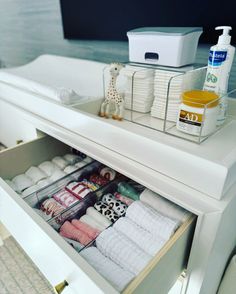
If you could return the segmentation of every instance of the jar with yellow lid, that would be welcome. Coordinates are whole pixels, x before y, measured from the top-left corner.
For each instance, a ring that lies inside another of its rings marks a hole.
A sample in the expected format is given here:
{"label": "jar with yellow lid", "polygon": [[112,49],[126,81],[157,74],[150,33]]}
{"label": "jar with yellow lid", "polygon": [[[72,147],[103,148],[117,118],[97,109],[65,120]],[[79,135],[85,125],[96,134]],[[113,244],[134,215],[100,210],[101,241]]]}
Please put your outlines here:
{"label": "jar with yellow lid", "polygon": [[212,134],[216,129],[217,117],[219,109],[219,97],[216,93],[202,90],[193,90],[182,93],[182,102],[180,105],[179,110],[176,127],[179,130],[186,133],[197,136],[206,136]]}

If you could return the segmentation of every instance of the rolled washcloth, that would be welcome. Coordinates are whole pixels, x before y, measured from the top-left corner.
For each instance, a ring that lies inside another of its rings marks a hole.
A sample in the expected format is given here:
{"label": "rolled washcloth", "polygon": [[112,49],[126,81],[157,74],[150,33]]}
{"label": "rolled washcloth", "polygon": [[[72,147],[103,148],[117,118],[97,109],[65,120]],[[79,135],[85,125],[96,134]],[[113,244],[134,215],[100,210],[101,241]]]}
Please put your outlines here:
{"label": "rolled washcloth", "polygon": [[21,174],[19,175],[18,175],[12,179],[12,181],[15,185],[17,187],[17,191],[22,192],[26,189],[29,188],[29,187],[34,185],[33,181],[27,176],[25,174]]}
{"label": "rolled washcloth", "polygon": [[81,157],[75,154],[66,154],[63,156],[66,161],[71,165],[75,165],[74,164],[83,160]]}
{"label": "rolled washcloth", "polygon": [[89,247],[80,252],[80,254],[91,266],[95,268],[97,272],[98,272],[114,286],[119,292],[123,290],[131,281],[134,277],[132,273],[128,271],[123,269],[115,263],[108,258],[103,255],[96,247]]}
{"label": "rolled washcloth", "polygon": [[65,167],[69,165],[69,162],[64,159],[63,157],[57,156],[53,158],[52,161],[55,165],[61,169],[65,169]]}
{"label": "rolled washcloth", "polygon": [[148,189],[146,189],[141,193],[140,198],[140,200],[145,203],[152,207],[157,211],[166,216],[180,221],[183,222],[189,217],[191,213],[182,208],[159,195]]}
{"label": "rolled washcloth", "polygon": [[134,201],[128,208],[126,212],[126,216],[134,222],[148,231],[155,237],[159,238],[163,238],[166,241],[171,237],[179,226],[180,225],[180,221],[169,218],[165,216],[164,216],[155,210],[150,206],[140,201]]}
{"label": "rolled washcloth", "polygon": [[54,171],[59,169],[55,164],[49,161],[44,161],[46,162],[41,163],[38,167],[45,173],[50,177],[54,172]]}
{"label": "rolled washcloth", "polygon": [[79,167],[77,167],[73,165],[70,165],[68,166],[64,169],[64,172],[67,174],[69,174],[79,169],[77,168]]}
{"label": "rolled washcloth", "polygon": [[89,238],[94,239],[99,235],[101,231],[85,223],[84,223],[81,221],[77,219],[73,219],[71,222],[75,227],[89,236]]}
{"label": "rolled washcloth", "polygon": [[113,225],[114,229],[122,233],[135,243],[142,249],[147,253],[153,256],[161,249],[166,242],[161,238],[154,237],[151,233],[139,226],[127,217],[122,217]]}
{"label": "rolled washcloth", "polygon": [[92,207],[88,207],[86,211],[86,214],[90,216],[96,221],[100,224],[105,228],[106,228],[112,224],[112,222],[104,216],[94,208]]}
{"label": "rolled washcloth", "polygon": [[67,238],[77,241],[86,246],[86,245],[92,241],[92,239],[88,237],[88,235],[83,232],[79,230],[72,224],[68,221],[65,221],[63,225],[61,226],[60,231],[60,235]]}
{"label": "rolled washcloth", "polygon": [[45,179],[47,177],[46,173],[45,173],[40,169],[38,167],[32,166],[24,173],[35,183],[33,184],[36,184],[41,180]]}
{"label": "rolled washcloth", "polygon": [[102,225],[98,222],[92,217],[86,214],[84,215],[80,218],[80,221],[91,226],[92,227],[100,231],[102,231],[106,229],[106,227]]}
{"label": "rolled washcloth", "polygon": [[44,96],[63,103],[65,104],[69,104],[74,103],[80,99],[81,97],[73,90],[68,88],[52,86],[39,83],[39,82],[31,80],[31,79],[21,77],[14,74],[5,72],[1,72],[0,75],[0,79],[1,81],[17,87],[27,91],[33,92],[33,93]]}
{"label": "rolled washcloth", "polygon": [[97,248],[101,251],[102,254],[109,258],[121,267],[129,271],[135,275],[137,275],[141,272],[151,259],[152,257],[145,252],[131,240],[121,233],[117,231],[112,227],[110,227],[102,232],[97,238],[96,241]]}

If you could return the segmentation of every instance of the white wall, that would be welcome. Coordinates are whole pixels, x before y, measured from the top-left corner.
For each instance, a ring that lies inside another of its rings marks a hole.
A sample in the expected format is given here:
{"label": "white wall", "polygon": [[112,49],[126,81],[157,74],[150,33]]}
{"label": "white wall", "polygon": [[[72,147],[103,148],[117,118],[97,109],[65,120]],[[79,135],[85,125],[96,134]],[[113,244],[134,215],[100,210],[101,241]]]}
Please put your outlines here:
{"label": "white wall", "polygon": [[[62,25],[59,0],[42,0],[38,1],[34,0],[0,0],[0,59],[9,67],[24,64],[32,60],[42,54],[47,53],[102,61],[106,62],[117,61],[128,61],[128,46],[127,42],[97,41],[67,41],[63,37]],[[199,46],[197,57],[197,62],[204,64],[207,63],[208,52],[210,45]],[[234,63],[233,80],[236,80],[236,57]],[[231,87],[234,85],[231,82]]]}

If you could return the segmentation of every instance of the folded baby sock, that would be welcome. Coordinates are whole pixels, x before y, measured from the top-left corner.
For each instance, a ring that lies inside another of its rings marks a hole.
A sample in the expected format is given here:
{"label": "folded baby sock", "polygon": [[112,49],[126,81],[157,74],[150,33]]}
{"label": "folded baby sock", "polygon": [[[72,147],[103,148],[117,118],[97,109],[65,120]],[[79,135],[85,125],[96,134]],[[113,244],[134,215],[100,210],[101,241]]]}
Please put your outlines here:
{"label": "folded baby sock", "polygon": [[72,194],[79,199],[83,199],[85,196],[91,192],[91,189],[86,186],[83,182],[77,182],[73,181],[66,185],[65,189],[71,193]]}
{"label": "folded baby sock", "polygon": [[48,216],[53,217],[61,212],[66,208],[64,207],[54,199],[52,198],[48,198],[50,199],[46,199],[41,205],[41,210]]}
{"label": "folded baby sock", "polygon": [[61,226],[60,231],[60,235],[67,238],[72,239],[79,242],[84,245],[86,246],[88,244],[93,240],[87,236],[85,233],[79,230],[73,225],[68,221],[65,221],[63,225]]}
{"label": "folded baby sock", "polygon": [[87,163],[83,160],[84,161],[78,162],[74,165],[76,166],[74,167],[80,168],[84,167]]}
{"label": "folded baby sock", "polygon": [[87,164],[92,162],[93,161],[95,160],[91,158],[92,157],[86,156],[83,161]]}
{"label": "folded baby sock", "polygon": [[166,216],[180,221],[183,222],[190,216],[190,212],[189,212],[175,204],[148,189],[146,189],[141,193],[140,198],[140,200],[145,203],[152,207],[157,211]]}
{"label": "folded baby sock", "polygon": [[180,224],[180,222],[176,220],[174,220],[164,216],[158,212],[148,205],[140,201],[134,201],[128,208],[126,212],[126,217],[130,218],[131,220],[148,231],[155,237],[159,238],[163,238],[166,241],[171,237],[176,230]]}
{"label": "folded baby sock", "polygon": [[77,219],[73,219],[71,222],[76,228],[88,235],[88,237],[92,239],[92,240],[96,238],[100,233],[101,231],[97,229],[96,229],[89,225]]}
{"label": "folded baby sock", "polygon": [[61,189],[61,190],[54,194],[53,197],[54,199],[66,208],[74,204],[79,201],[78,198],[77,198],[73,195],[64,189]]}
{"label": "folded baby sock", "polygon": [[122,217],[114,224],[113,228],[122,233],[136,244],[147,253],[153,256],[163,247],[166,242],[166,241],[161,238],[154,237],[151,233],[139,226],[127,217]]}
{"label": "folded baby sock", "polygon": [[138,275],[145,267],[151,259],[152,257],[145,252],[133,242],[121,233],[115,230],[114,228],[110,227],[102,232],[96,239],[96,247],[100,250],[102,254],[109,258],[121,267],[129,271],[135,275]]}
{"label": "folded baby sock", "polygon": [[36,184],[41,180],[46,178],[47,176],[44,172],[37,167],[33,166],[32,166],[24,173]]}
{"label": "folded baby sock", "polygon": [[112,224],[112,222],[107,218],[99,212],[93,207],[88,207],[86,211],[86,214],[90,216],[96,221],[101,224],[104,228],[106,228]]}
{"label": "folded baby sock", "polygon": [[132,273],[127,270],[122,269],[121,267],[102,254],[96,247],[92,246],[81,251],[80,254],[83,258],[85,258],[88,263],[95,268],[97,272],[98,272],[116,288],[119,292],[123,290],[131,281],[134,277]]}
{"label": "folded baby sock", "polygon": [[40,180],[37,184],[38,189],[44,188],[45,187],[49,185],[53,182],[50,178],[45,178],[47,179]]}

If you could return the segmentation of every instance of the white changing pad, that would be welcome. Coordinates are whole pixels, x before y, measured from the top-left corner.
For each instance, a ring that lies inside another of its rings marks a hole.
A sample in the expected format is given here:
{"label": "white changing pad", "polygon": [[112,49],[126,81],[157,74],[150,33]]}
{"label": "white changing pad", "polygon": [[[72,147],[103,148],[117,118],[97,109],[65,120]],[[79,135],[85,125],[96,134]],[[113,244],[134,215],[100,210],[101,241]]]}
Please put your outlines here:
{"label": "white changing pad", "polygon": [[[17,88],[20,90],[34,92],[39,95],[41,91],[43,96],[57,100],[56,97],[59,89],[66,89],[71,90],[78,94],[80,100],[86,97],[99,97],[103,96],[103,69],[108,64],[87,60],[51,55],[41,55],[33,61],[23,66],[12,68],[0,69],[0,84],[1,82],[1,73],[3,77],[2,82]],[[39,90],[35,91],[35,85],[39,84]],[[52,92],[56,95],[50,95]],[[28,79],[30,83],[26,83]],[[13,78],[11,80],[11,74]],[[54,91],[48,91],[49,89]],[[48,97],[53,96],[55,97]]]}

